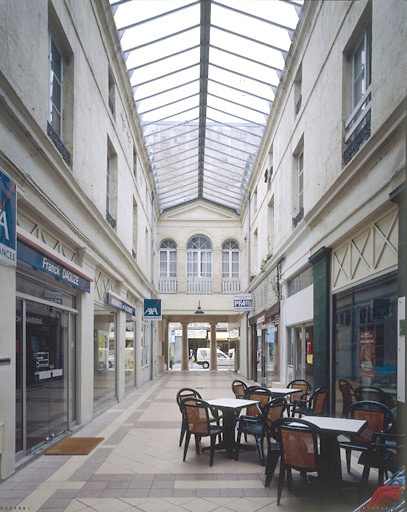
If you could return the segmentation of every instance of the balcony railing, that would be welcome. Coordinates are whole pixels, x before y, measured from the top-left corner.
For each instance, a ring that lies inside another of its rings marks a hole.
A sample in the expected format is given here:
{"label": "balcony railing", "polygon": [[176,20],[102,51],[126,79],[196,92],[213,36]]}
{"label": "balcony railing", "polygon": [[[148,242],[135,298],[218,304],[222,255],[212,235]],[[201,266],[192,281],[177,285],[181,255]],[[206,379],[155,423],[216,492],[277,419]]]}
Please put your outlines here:
{"label": "balcony railing", "polygon": [[233,294],[238,293],[241,291],[240,282],[240,278],[222,278],[222,294]]}
{"label": "balcony railing", "polygon": [[369,86],[365,93],[355,107],[345,123],[345,133],[344,141],[347,146],[343,154],[343,162],[345,166],[359,150],[360,147],[364,141],[370,138],[371,132],[371,124],[370,120],[371,116],[371,86]]}
{"label": "balcony railing", "polygon": [[213,294],[213,278],[187,278],[186,283],[186,294]]}
{"label": "balcony railing", "polygon": [[178,283],[177,278],[160,277],[159,280],[159,292],[162,293],[172,294],[176,294],[178,290]]}
{"label": "balcony railing", "polygon": [[70,154],[57,134],[51,124],[47,121],[47,134],[49,138],[50,138],[54,145],[61,155],[64,161],[69,165],[70,165]]}

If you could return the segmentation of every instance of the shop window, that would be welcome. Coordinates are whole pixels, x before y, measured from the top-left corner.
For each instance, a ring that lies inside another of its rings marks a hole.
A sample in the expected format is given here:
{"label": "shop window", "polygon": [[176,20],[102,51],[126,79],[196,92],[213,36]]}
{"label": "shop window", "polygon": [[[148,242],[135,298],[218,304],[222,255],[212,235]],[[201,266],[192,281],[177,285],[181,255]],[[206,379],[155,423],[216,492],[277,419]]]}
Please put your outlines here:
{"label": "shop window", "polygon": [[141,366],[144,367],[148,365],[148,361],[149,341],[149,330],[148,326],[144,325],[142,328],[141,333]]}
{"label": "shop window", "polygon": [[344,398],[339,388],[339,381],[343,379],[347,380],[355,390],[358,386],[369,386],[380,388],[384,393],[386,404],[391,408],[395,406],[397,390],[397,275],[392,273],[333,295],[334,311],[335,352],[333,360],[335,364],[334,372],[336,376],[336,411],[339,416],[342,412]]}
{"label": "shop window", "polygon": [[312,267],[308,267],[308,268],[290,280],[288,282],[288,293],[289,297],[301,291],[309,286],[311,286],[313,282]]}
{"label": "shop window", "polygon": [[116,396],[116,314],[108,311],[100,310],[95,310],[94,323],[94,409],[112,399]]}
{"label": "shop window", "polygon": [[344,141],[346,148],[343,154],[343,163],[346,165],[358,151],[363,142],[370,137],[371,129],[371,101],[372,97],[371,88],[372,41],[371,30],[371,20],[361,28],[358,26],[349,44],[350,48],[346,51],[345,60],[344,78],[346,82],[344,85],[345,89],[345,96],[347,100],[345,107],[345,112],[346,118],[344,127],[345,131]]}
{"label": "shop window", "polygon": [[125,388],[128,389],[134,387],[135,383],[135,337],[136,333],[135,324],[134,320],[126,320],[125,346]]}

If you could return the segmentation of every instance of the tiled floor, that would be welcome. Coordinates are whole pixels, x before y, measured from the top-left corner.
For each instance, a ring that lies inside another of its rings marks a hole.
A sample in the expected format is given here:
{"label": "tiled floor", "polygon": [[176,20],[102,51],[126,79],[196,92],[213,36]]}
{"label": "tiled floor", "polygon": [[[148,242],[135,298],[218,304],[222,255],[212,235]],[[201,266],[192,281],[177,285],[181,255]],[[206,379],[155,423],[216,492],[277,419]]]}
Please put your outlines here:
{"label": "tiled floor", "polygon": [[[276,506],[277,478],[273,479],[270,488],[264,488],[264,468],[259,464],[256,451],[242,451],[239,462],[227,459],[223,452],[216,452],[213,468],[209,466],[209,456],[207,452],[197,455],[192,442],[186,460],[182,462],[183,449],[178,446],[180,427],[180,413],[175,401],[176,392],[183,387],[192,387],[198,390],[204,398],[233,397],[230,384],[237,374],[229,371],[212,372],[204,371],[176,372],[172,371],[137,390],[123,401],[102,414],[76,434],[81,437],[92,436],[104,437],[105,441],[87,456],[40,456],[0,484],[0,510],[12,507],[16,510],[59,512],[91,511],[106,512],[136,511],[153,512],[179,511],[202,512],[247,512],[280,510],[281,512],[308,511],[351,512],[362,499],[355,490],[325,492],[314,483],[305,487],[294,473],[294,492],[284,489],[280,507]],[[351,480],[358,481],[360,477],[360,468],[354,458]]]}

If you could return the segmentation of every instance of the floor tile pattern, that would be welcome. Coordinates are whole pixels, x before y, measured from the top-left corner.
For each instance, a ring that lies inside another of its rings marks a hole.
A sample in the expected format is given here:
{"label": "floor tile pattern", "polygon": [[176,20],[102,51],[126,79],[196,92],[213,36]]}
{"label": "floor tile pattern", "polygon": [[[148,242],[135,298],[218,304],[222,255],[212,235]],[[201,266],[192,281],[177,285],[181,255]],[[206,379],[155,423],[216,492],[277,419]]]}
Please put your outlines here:
{"label": "floor tile pattern", "polygon": [[[142,388],[129,394],[121,403],[115,404],[75,434],[81,437],[90,436],[105,437],[104,441],[87,456],[39,456],[28,463],[8,479],[0,483],[0,509],[58,512],[67,511],[127,512],[131,511],[154,512],[234,512],[255,512],[259,511],[304,512],[351,512],[362,499],[354,489],[346,492],[322,491],[316,483],[305,486],[299,477],[294,474],[294,490],[289,492],[285,486],[280,507],[276,503],[278,477],[274,479],[269,488],[264,488],[264,469],[260,464],[255,450],[241,451],[239,462],[226,458],[223,452],[216,452],[213,468],[209,466],[208,451],[197,455],[192,442],[185,462],[182,462],[183,448],[178,446],[181,418],[175,399],[176,392],[183,387],[196,388],[205,399],[233,397],[230,384],[237,375],[230,371],[209,372],[193,371],[173,371],[151,382],[144,384]],[[346,479],[359,482],[361,468],[354,457],[352,474]],[[202,445],[208,444],[204,438]]]}

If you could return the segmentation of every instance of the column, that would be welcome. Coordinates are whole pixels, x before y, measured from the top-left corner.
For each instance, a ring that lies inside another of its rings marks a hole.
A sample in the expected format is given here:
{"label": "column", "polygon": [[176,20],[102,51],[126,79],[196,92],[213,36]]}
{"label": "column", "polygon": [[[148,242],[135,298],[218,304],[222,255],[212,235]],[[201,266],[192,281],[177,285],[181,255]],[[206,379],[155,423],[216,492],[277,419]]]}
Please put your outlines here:
{"label": "column", "polygon": [[189,360],[188,339],[188,323],[182,323],[182,343],[181,350],[182,348],[181,357],[181,369],[184,370],[189,370]]}
{"label": "column", "polygon": [[0,355],[3,361],[0,367],[0,384],[1,388],[0,399],[0,409],[1,413],[0,424],[0,436],[3,431],[4,450],[0,457],[0,479],[5,479],[15,472],[15,448],[16,396],[16,268],[0,265],[0,281],[1,285],[0,302],[1,321],[0,322],[0,341],[1,351]]}
{"label": "column", "polygon": [[400,418],[399,432],[407,432],[407,381],[405,374],[407,367],[407,356],[406,341],[407,327],[406,322],[407,268],[407,189],[406,182],[405,182],[390,194],[390,200],[398,205],[398,233],[399,237],[398,242],[398,312],[397,327],[398,347],[397,370],[397,417]]}
{"label": "column", "polygon": [[216,330],[216,323],[211,323],[210,326],[211,330],[210,349],[210,369],[213,370],[217,370],[217,351]]}
{"label": "column", "polygon": [[[77,355],[76,359],[77,391],[77,423],[83,425],[87,424],[93,417],[94,377],[94,365],[98,358],[98,354],[94,352],[97,346],[94,341],[94,306],[95,280],[91,282],[89,293],[83,292],[79,294],[78,301],[79,314],[77,318],[76,333],[76,347]],[[94,279],[95,271],[95,263],[92,257],[87,254],[84,249],[80,263],[84,273]]]}
{"label": "column", "polygon": [[[331,248],[322,247],[308,259],[313,268],[314,306],[313,344],[314,356],[314,366],[313,370],[314,386],[315,389],[322,386],[329,386],[334,384],[330,382],[330,366],[329,362],[330,354],[330,339],[331,335],[330,328],[330,272]],[[330,392],[330,397],[332,400],[332,392]]]}
{"label": "column", "polygon": [[141,384],[141,341],[142,325],[143,307],[143,303],[141,300],[136,302],[136,315],[135,322],[136,320],[135,333],[135,376],[136,388],[139,388]]}

